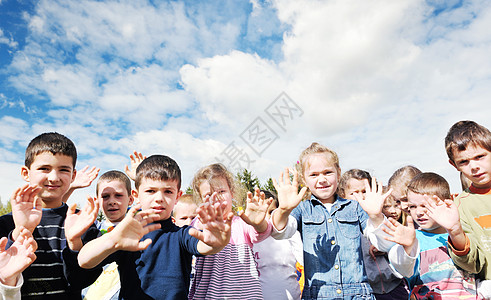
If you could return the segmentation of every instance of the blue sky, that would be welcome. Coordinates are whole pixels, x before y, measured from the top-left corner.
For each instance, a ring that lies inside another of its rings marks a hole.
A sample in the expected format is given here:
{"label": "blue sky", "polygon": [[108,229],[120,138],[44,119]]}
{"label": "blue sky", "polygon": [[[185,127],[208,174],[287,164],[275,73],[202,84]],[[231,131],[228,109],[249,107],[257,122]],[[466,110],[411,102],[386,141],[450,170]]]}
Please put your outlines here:
{"label": "blue sky", "polygon": [[[277,175],[281,169],[294,163],[302,149],[315,140],[332,148],[340,155],[342,169],[363,168],[385,182],[398,167],[408,164],[443,175],[458,193],[458,175],[447,162],[443,146],[443,139],[449,127],[458,120],[471,119],[489,127],[489,97],[491,90],[491,7],[487,1],[400,0],[282,1],[34,1],[0,0],[0,169],[0,197],[4,203],[16,186],[23,184],[19,174],[27,142],[44,131],[57,131],[70,137],[76,144],[80,155],[77,168],[96,165],[104,171],[123,168],[134,149],[146,154],[163,153],[175,158],[183,169],[183,187],[188,186],[194,172],[200,167],[220,159],[230,158],[232,149],[261,180]],[[80,202],[95,189],[89,188],[74,194],[72,201]],[[287,109],[280,124],[271,109]],[[269,135],[252,135],[254,130],[268,130]],[[229,168],[239,165],[230,159]]]}

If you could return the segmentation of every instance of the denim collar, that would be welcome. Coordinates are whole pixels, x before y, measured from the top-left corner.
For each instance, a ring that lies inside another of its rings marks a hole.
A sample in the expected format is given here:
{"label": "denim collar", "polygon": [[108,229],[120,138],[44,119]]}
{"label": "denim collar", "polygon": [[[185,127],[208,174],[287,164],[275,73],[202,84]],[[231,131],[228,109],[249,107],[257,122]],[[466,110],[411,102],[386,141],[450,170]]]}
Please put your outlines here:
{"label": "denim collar", "polygon": [[[332,213],[333,212],[350,203],[352,201],[342,198],[336,194],[336,200],[335,200],[331,209]],[[320,205],[324,206],[322,202],[319,200],[313,195],[312,194],[310,201],[311,201],[313,206]]]}

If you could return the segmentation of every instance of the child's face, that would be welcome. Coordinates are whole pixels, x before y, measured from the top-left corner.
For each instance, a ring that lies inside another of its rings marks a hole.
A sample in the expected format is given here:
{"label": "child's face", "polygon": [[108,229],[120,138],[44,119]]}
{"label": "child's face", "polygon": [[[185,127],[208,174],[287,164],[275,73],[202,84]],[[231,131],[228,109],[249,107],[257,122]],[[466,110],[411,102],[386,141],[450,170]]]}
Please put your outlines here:
{"label": "child's face", "polygon": [[179,202],[175,205],[174,209],[173,220],[176,225],[181,227],[186,225],[190,225],[192,220],[196,217],[197,213],[196,214],[197,205],[193,203],[187,203]]}
{"label": "child's face", "polygon": [[97,195],[106,217],[110,222],[119,222],[125,217],[127,210],[128,206],[132,204],[133,200],[133,196],[129,195],[125,184],[118,180],[114,180],[110,181],[103,181],[99,182],[99,191],[98,195]]}
{"label": "child's face", "polygon": [[387,218],[396,220],[397,221],[401,217],[402,211],[400,204],[396,203],[396,202],[392,197],[388,197],[385,202],[382,209],[382,212]]}
{"label": "child's face", "polygon": [[391,193],[391,195],[398,206],[399,204],[401,208],[404,213],[409,214],[409,210],[408,205],[409,207],[408,199],[406,193],[403,193],[399,191],[393,190]]}
{"label": "child's face", "polygon": [[426,214],[426,209],[423,203],[424,198],[425,199],[424,195],[419,194],[408,191],[407,198],[408,196],[409,210],[410,214],[414,222],[419,225],[421,230],[432,233],[442,233],[447,232],[443,228]]}
{"label": "child's face", "polygon": [[359,180],[354,178],[350,178],[347,182],[347,187],[345,191],[346,198],[348,199],[357,200],[354,198],[354,194],[358,194],[362,196],[364,200],[365,199],[366,189],[366,184],[368,184],[368,180],[366,179]]}
{"label": "child's face", "polygon": [[167,181],[161,180],[155,180],[147,178],[143,178],[138,189],[131,192],[136,201],[141,204],[142,210],[150,209],[154,209],[160,217],[160,220],[165,220],[170,217],[178,198],[183,194],[178,188],[178,182],[174,180]]}
{"label": "child's face", "polygon": [[214,180],[215,187],[213,188],[208,181],[203,181],[199,187],[200,194],[203,202],[206,196],[212,196],[213,192],[217,192],[219,198],[222,203],[226,203],[226,208],[223,215],[225,215],[232,211],[232,207],[233,195],[228,184],[227,180],[224,178],[218,178]]}
{"label": "child's face", "polygon": [[25,181],[29,182],[31,186],[36,185],[42,188],[39,194],[42,200],[44,208],[52,208],[59,207],[62,203],[62,197],[68,190],[75,177],[75,171],[73,167],[73,159],[69,156],[58,154],[54,155],[50,152],[44,152],[35,156],[30,168],[23,166],[21,170],[21,174]]}
{"label": "child's face", "polygon": [[450,162],[456,169],[460,171],[470,180],[475,187],[482,188],[491,188],[491,152],[477,145],[470,145],[463,151],[453,150],[454,162],[450,161]]}
{"label": "child's face", "polygon": [[313,154],[306,157],[305,161],[306,167],[303,175],[307,186],[313,195],[322,202],[327,202],[334,203],[334,196],[336,192],[338,183],[338,173],[336,167],[328,161],[326,155],[322,154]]}

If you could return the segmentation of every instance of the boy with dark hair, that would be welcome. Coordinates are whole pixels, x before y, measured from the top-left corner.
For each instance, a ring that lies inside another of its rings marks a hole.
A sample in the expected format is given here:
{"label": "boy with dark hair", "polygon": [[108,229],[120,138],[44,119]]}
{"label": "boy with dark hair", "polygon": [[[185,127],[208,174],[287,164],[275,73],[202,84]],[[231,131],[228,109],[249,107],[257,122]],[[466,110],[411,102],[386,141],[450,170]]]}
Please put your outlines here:
{"label": "boy with dark hair", "polygon": [[[181,181],[181,172],[176,162],[168,156],[154,155],[143,160],[136,170],[135,190],[131,192],[138,205],[131,209],[121,223],[110,232],[86,244],[80,252],[78,259],[81,266],[85,268],[91,268],[99,264],[106,264],[113,261],[117,262],[121,280],[120,299],[187,299],[191,267],[192,255],[200,256],[217,253],[229,243],[232,214],[223,219],[222,214],[222,205],[218,202],[216,193],[211,196],[206,203],[198,208],[198,215],[204,224],[203,232],[187,226],[179,227],[171,221],[171,212],[182,193],[180,189]],[[141,205],[142,211],[137,210]]]}
{"label": "boy with dark hair", "polygon": [[[445,139],[445,147],[450,163],[467,178],[471,181],[471,186],[460,194],[455,200],[455,205],[441,203],[442,208],[446,208],[445,213],[451,214],[453,218],[447,229],[449,236],[449,246],[452,258],[457,265],[470,272],[477,274],[480,280],[491,280],[491,274],[491,142],[491,132],[486,128],[472,121],[459,121],[450,128]],[[487,298],[491,297],[491,284],[486,291],[479,289]]]}
{"label": "boy with dark hair", "polygon": [[77,155],[75,146],[71,140],[58,133],[43,133],[32,140],[26,149],[25,164],[21,170],[21,175],[30,185],[20,189],[16,196],[11,199],[13,213],[0,217],[0,226],[7,230],[10,244],[18,238],[20,232],[23,227],[30,231],[38,245],[36,261],[23,272],[24,284],[21,291],[23,299],[43,299],[48,296],[52,299],[81,299],[80,290],[94,281],[101,270],[82,270],[76,263],[76,251],[80,250],[85,240],[96,238],[98,231],[93,224],[97,216],[98,206],[93,199],[89,197],[89,202],[81,212],[77,212],[75,203],[69,207],[63,202],[63,197],[68,190],[76,174],[75,167]]}

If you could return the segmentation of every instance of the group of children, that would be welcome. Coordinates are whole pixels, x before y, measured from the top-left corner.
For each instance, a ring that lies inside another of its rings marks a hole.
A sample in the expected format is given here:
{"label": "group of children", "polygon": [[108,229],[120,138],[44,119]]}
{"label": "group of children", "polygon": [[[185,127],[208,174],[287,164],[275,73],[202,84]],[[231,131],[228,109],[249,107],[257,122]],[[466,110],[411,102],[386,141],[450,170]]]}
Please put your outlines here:
{"label": "group of children", "polygon": [[[143,156],[136,152],[131,157],[131,166],[124,171],[108,171],[98,178],[95,198],[89,197],[86,205],[81,209],[65,204],[74,188],[87,186],[98,176],[98,168],[75,170],[77,156],[75,145],[66,137],[57,133],[44,133],[33,139],[26,148],[26,159],[20,173],[28,184],[16,190],[11,197],[12,213],[0,217],[0,299],[195,299],[491,299],[491,131],[472,121],[460,121],[451,127],[445,139],[445,148],[451,163],[471,185],[453,200],[448,183],[440,175],[407,166],[396,171],[385,187],[366,171],[354,169],[342,174],[337,153],[322,145],[313,143],[301,153],[295,168],[285,170],[273,181],[277,195],[257,189],[245,195],[245,204],[240,203],[239,189],[233,175],[221,164],[213,164],[197,170],[192,183],[193,195],[183,195],[181,188],[181,170],[173,159],[164,155]],[[101,206],[104,214],[104,221],[96,221]]]}

